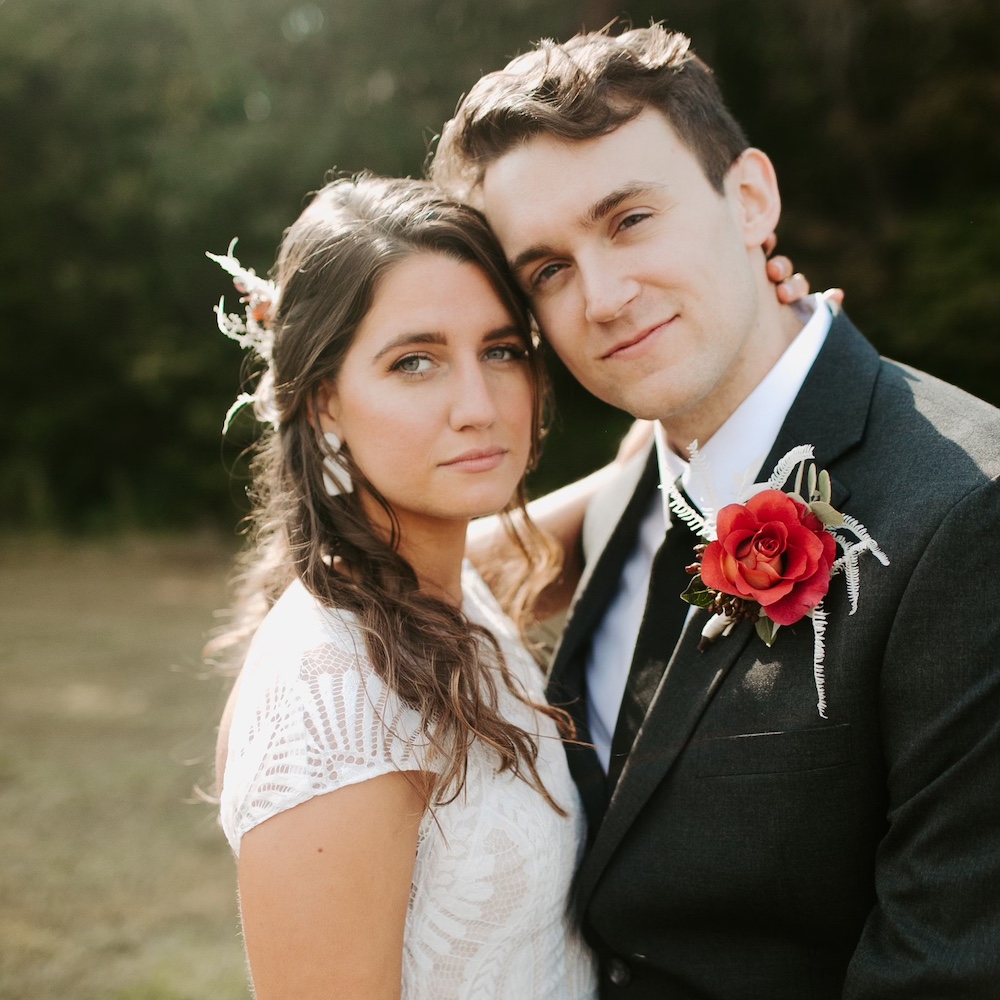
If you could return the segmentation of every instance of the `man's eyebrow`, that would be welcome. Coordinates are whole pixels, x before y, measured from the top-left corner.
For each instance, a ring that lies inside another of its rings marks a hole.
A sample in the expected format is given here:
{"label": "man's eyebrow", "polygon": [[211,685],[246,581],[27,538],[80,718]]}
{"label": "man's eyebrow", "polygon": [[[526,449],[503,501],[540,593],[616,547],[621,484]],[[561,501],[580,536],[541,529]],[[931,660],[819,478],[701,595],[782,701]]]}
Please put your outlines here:
{"label": "man's eyebrow", "polygon": [[533,263],[537,260],[554,255],[555,251],[549,246],[544,244],[535,244],[522,251],[509,261],[510,270],[516,275],[523,268],[527,265]]}
{"label": "man's eyebrow", "polygon": [[[604,219],[624,202],[632,198],[651,193],[662,194],[666,185],[650,181],[634,181],[626,184],[598,200],[585,211],[582,218],[586,225],[593,225]],[[526,265],[549,256],[557,256],[556,251],[548,244],[536,244],[526,248],[509,261],[509,266],[515,274]]]}
{"label": "man's eyebrow", "polygon": [[632,198],[651,193],[662,193],[666,185],[650,181],[634,181],[626,184],[602,198],[591,206],[586,212],[585,219],[588,224],[594,224],[600,221],[610,214],[624,202]]}

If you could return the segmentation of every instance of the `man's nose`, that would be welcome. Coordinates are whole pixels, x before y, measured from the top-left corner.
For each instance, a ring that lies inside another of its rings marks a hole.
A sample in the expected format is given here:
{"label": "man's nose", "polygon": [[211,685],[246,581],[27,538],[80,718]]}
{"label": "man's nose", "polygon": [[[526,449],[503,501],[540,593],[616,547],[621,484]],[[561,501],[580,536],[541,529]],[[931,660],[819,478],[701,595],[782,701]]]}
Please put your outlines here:
{"label": "man's nose", "polygon": [[608,323],[618,318],[625,310],[628,305],[638,294],[640,287],[638,281],[630,276],[628,272],[602,256],[591,261],[577,262],[583,291],[586,320],[598,324]]}

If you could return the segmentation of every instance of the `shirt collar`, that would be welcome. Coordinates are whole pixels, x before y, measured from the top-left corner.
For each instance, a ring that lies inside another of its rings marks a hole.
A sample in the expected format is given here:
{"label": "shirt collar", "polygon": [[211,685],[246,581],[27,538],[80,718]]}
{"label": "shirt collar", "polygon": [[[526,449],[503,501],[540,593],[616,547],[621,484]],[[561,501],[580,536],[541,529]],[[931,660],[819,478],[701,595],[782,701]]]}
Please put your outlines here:
{"label": "shirt collar", "polygon": [[679,479],[682,489],[704,515],[713,518],[721,508],[740,499],[754,482],[806,377],[826,339],[832,320],[832,312],[819,294],[811,296],[800,305],[800,311],[811,310],[811,314],[796,337],[765,377],[707,442],[699,444],[695,460],[686,462],[669,448],[662,425],[657,421],[653,427],[658,461],[665,523],[669,523],[667,488]]}

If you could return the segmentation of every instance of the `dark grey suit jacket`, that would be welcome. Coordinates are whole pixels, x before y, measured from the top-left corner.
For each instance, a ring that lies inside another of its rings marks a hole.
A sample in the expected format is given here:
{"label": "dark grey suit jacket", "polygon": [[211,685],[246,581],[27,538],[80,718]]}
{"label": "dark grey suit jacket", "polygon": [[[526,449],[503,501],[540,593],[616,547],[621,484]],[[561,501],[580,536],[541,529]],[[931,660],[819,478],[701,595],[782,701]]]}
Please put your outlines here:
{"label": "dark grey suit jacket", "polygon": [[[602,998],[805,1000],[830,997],[926,1000],[1000,996],[1000,411],[940,381],[881,358],[843,315],[838,317],[784,424],[764,471],[796,444],[814,444],[817,462],[834,477],[834,504],[864,523],[892,560],[887,568],[868,555],[862,560],[860,607],[851,617],[844,578],[835,579],[825,602],[827,719],[818,717],[812,669],[813,631],[808,620],[782,630],[769,650],[745,624],[701,653],[696,649],[705,611],[690,619],[657,689],[620,780],[610,796],[592,748],[569,748],[570,763],[591,821],[591,842],[577,879],[575,903],[589,939],[602,956]],[[602,551],[587,551],[588,566],[551,671],[550,698],[569,704],[586,732],[584,664],[590,633],[609,602],[634,534],[627,525]],[[608,537],[630,499],[643,510],[656,484],[638,462],[592,506],[586,533]]]}

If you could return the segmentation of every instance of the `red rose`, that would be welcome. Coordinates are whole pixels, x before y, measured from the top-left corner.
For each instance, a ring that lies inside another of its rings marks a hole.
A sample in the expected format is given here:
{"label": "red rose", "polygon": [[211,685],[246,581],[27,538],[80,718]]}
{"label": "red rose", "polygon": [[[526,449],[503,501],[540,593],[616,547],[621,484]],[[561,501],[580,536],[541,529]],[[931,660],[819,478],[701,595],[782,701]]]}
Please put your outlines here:
{"label": "red rose", "polygon": [[745,505],[733,504],[721,509],[717,521],[717,539],[708,545],[702,558],[701,577],[705,587],[738,597],[757,601],[771,620],[780,625],[793,625],[822,602],[829,588],[831,567],[836,557],[836,541],[809,508],[778,490],[766,490],[752,497]]}

